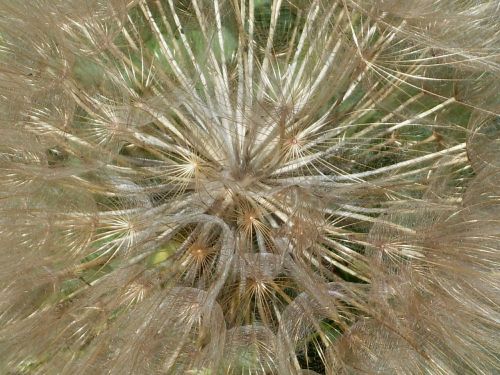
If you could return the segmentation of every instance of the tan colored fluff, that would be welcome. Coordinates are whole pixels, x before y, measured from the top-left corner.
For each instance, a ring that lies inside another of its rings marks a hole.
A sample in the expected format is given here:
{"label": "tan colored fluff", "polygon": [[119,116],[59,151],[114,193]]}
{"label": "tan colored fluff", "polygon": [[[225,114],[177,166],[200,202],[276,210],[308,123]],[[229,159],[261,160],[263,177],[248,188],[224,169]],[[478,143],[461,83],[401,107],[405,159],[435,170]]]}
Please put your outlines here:
{"label": "tan colored fluff", "polygon": [[499,9],[496,1],[254,0],[160,0],[24,1],[2,0],[0,7],[0,373],[14,374],[492,374],[498,371],[498,273],[500,233],[499,166]]}

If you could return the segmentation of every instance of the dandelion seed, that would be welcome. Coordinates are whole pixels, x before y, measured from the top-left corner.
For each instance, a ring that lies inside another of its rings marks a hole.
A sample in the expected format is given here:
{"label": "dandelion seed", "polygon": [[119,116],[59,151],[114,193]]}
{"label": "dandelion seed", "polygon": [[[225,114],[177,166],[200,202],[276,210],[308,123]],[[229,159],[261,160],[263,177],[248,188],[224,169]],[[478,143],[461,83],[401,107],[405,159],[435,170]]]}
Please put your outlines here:
{"label": "dandelion seed", "polygon": [[449,0],[405,2],[370,0],[167,0],[3,1],[0,5],[0,173],[0,373],[163,374],[491,374],[498,371],[497,312],[499,244],[499,70],[500,35],[497,30],[500,9],[495,1],[454,2]]}

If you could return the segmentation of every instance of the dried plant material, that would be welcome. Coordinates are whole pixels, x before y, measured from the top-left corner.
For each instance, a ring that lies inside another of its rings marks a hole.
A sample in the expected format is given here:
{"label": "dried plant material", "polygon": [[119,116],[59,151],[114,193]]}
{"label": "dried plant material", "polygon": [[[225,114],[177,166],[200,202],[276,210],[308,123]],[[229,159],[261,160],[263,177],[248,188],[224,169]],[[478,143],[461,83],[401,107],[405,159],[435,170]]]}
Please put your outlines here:
{"label": "dried plant material", "polygon": [[34,1],[2,0],[0,12],[0,374],[278,374],[493,374],[500,370],[498,358],[500,210],[499,8],[496,1],[280,0],[38,0]]}

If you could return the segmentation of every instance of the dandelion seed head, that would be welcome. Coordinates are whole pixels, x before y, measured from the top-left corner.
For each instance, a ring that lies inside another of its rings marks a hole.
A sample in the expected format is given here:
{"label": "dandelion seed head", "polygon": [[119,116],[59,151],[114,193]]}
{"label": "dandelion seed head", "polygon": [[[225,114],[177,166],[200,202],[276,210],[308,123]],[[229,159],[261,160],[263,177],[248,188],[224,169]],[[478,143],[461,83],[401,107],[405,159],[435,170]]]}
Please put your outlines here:
{"label": "dandelion seed head", "polygon": [[492,98],[499,84],[495,1],[451,3],[445,0],[408,3],[368,0],[214,0],[150,0],[36,1],[27,3],[5,0],[0,10],[0,56],[0,104],[1,114],[0,169],[4,182],[0,188],[0,337],[0,354],[0,373],[216,374],[346,374],[361,373],[414,374],[492,373],[498,366],[498,344],[493,338],[498,257],[498,105]]}

